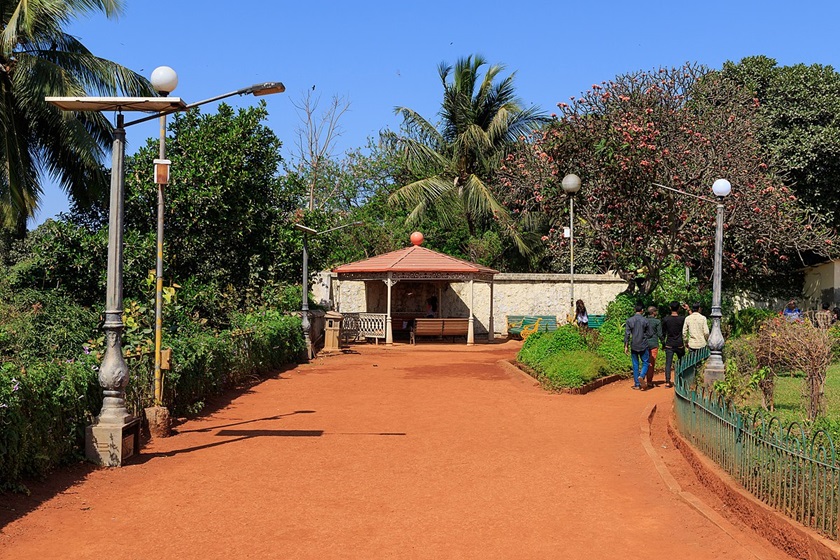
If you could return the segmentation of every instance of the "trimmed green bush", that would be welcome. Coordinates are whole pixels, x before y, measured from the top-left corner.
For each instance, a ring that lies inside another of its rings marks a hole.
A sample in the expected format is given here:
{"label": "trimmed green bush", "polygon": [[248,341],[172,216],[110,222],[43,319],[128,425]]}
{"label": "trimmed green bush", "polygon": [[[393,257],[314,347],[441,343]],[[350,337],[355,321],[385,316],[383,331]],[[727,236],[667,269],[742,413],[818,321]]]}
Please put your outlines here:
{"label": "trimmed green bush", "polygon": [[87,358],[79,361],[61,361],[34,364],[26,368],[10,362],[0,365],[0,490],[20,489],[21,478],[42,476],[55,466],[67,463],[83,456],[84,430],[101,407],[102,396],[94,364]]}
{"label": "trimmed green bush", "polygon": [[604,360],[606,364],[606,375],[612,375],[616,374],[629,377],[632,375],[632,365],[630,357],[624,351],[624,324],[615,319],[609,319],[599,330],[598,343],[595,350],[596,354]]}
{"label": "trimmed green bush", "polygon": [[541,375],[543,384],[551,389],[578,388],[589,382],[604,376],[607,366],[607,362],[600,357],[587,350],[575,350],[568,352],[554,354],[541,363]]}
{"label": "trimmed green bush", "polygon": [[586,341],[578,327],[567,323],[552,332],[538,332],[531,335],[527,338],[519,352],[518,360],[532,367],[544,361],[555,354],[577,350],[584,350],[588,347]]}
{"label": "trimmed green bush", "polygon": [[617,330],[617,321],[609,321],[598,331],[583,331],[573,325],[565,325],[552,332],[535,333],[527,338],[518,355],[517,360],[528,367],[545,386],[551,389],[578,388],[591,381],[609,375],[616,374],[629,375],[631,366],[629,357],[623,353],[623,330],[620,336]]}

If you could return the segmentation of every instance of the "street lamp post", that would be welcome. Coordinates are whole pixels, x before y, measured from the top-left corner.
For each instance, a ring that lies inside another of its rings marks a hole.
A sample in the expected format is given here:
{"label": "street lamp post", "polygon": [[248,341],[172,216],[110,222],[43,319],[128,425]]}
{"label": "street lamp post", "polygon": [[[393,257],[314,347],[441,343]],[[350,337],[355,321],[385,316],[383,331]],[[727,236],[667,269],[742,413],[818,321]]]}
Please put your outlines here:
{"label": "street lamp post", "polygon": [[312,359],[315,355],[310,333],[311,325],[309,318],[308,295],[308,236],[313,235],[317,236],[351,226],[363,225],[363,222],[357,221],[328,229],[321,232],[298,223],[293,224],[295,228],[303,232],[302,249],[302,286],[301,317],[306,359]]}
{"label": "street lamp post", "polygon": [[[154,407],[162,407],[163,401],[163,386],[161,356],[162,334],[162,301],[164,220],[164,187],[168,180],[168,167],[166,173],[155,173],[155,180],[157,187],[157,225],[155,315],[154,338]],[[162,97],[166,97],[177,87],[178,79],[177,75],[173,69],[167,66],[160,66],[153,71],[150,80],[154,88]],[[165,141],[167,116],[163,114],[159,117],[160,121],[159,158],[155,161],[156,165],[168,166],[169,162],[166,160]],[[163,429],[163,434],[169,431]]]}
{"label": "street lamp post", "polygon": [[570,209],[570,301],[571,315],[573,322],[575,315],[574,275],[574,196],[579,190],[581,186],[581,180],[576,174],[568,174],[562,180],[561,184],[569,199]]}
{"label": "street lamp post", "polygon": [[[121,339],[124,328],[123,316],[123,235],[125,128],[231,96],[248,94],[263,95],[285,91],[284,85],[279,82],[269,82],[251,86],[188,105],[177,97],[46,97],[45,101],[67,111],[117,111],[116,126],[113,133],[111,181],[109,217],[109,232],[105,320],[103,326],[106,344],[105,354],[99,370],[99,380],[104,395],[102,408],[93,425],[87,427],[85,448],[86,456],[92,462],[106,466],[121,466],[126,459],[139,451],[139,418],[132,417],[126,408],[125,389],[128,383],[128,368],[123,355]],[[155,114],[126,123],[123,113],[130,111],[151,112]]]}
{"label": "street lamp post", "polygon": [[712,327],[707,341],[710,353],[704,372],[704,382],[707,387],[712,387],[715,382],[725,377],[725,366],[722,356],[725,341],[720,327],[722,314],[721,309],[722,260],[723,246],[724,198],[731,193],[731,183],[725,179],[716,179],[712,186],[712,190],[717,199],[715,200],[685,192],[677,189],[656,183],[653,185],[667,190],[716,204],[716,225],[713,270],[713,292],[711,313]]}
{"label": "street lamp post", "polygon": [[722,352],[725,342],[721,329],[721,288],[722,266],[723,234],[724,208],[723,199],[731,193],[731,183],[725,179],[718,179],[713,183],[712,190],[716,197],[716,226],[713,275],[713,295],[711,312],[712,326],[708,341],[710,355],[704,371],[704,381],[707,386],[713,386],[715,382],[725,377],[725,367],[722,357]]}

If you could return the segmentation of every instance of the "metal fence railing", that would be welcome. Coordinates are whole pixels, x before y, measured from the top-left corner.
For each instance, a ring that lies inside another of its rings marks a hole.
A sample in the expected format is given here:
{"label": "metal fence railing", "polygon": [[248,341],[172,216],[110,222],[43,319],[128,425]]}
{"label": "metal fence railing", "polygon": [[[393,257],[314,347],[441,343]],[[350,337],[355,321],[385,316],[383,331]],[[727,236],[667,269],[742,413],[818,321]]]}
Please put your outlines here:
{"label": "metal fence railing", "polygon": [[838,509],[840,505],[840,467],[834,444],[830,435],[821,429],[809,434],[802,425],[795,422],[785,428],[776,416],[768,416],[762,410],[749,417],[737,411],[714,392],[691,388],[686,381],[678,377],[676,381],[675,408],[678,429],[697,448],[719,465],[756,497],[800,523],[838,541]]}

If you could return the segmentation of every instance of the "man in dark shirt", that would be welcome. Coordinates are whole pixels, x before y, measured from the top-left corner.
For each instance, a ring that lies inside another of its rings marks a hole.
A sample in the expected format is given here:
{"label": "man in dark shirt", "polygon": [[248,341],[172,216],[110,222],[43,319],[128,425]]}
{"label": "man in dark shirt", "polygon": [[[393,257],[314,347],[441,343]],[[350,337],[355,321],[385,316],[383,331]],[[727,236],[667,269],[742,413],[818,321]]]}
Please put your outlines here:
{"label": "man in dark shirt", "polygon": [[666,387],[672,387],[671,378],[671,371],[674,353],[680,360],[685,354],[685,348],[682,333],[685,320],[684,316],[679,315],[680,304],[676,301],[672,301],[669,306],[671,313],[662,320],[662,328],[665,339],[665,352],[666,356],[665,367],[665,375]]}
{"label": "man in dark shirt", "polygon": [[649,364],[649,340],[653,334],[649,323],[643,315],[644,306],[638,302],[635,307],[635,314],[626,321],[624,343],[626,353],[630,352],[633,369],[634,384],[633,389],[640,390],[646,389],[646,377]]}
{"label": "man in dark shirt", "polygon": [[663,333],[661,325],[661,321],[657,318],[658,311],[655,306],[649,306],[647,320],[651,328],[652,334],[648,341],[650,350],[649,365],[646,378],[648,388],[653,388],[654,384],[653,380],[655,372],[656,363],[659,347],[663,337]]}

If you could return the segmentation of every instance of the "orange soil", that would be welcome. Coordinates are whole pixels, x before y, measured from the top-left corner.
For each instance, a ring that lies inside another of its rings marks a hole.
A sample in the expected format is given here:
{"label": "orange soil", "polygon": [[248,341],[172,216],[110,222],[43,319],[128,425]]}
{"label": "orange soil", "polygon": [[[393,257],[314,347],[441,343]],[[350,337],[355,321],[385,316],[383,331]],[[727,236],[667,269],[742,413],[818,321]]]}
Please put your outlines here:
{"label": "orange soil", "polygon": [[[318,358],[235,394],[212,414],[179,424],[175,437],[153,441],[125,468],[96,470],[82,464],[33,487],[32,497],[0,495],[0,558],[28,559],[263,558],[323,559],[327,558],[626,559],[783,559],[748,531],[733,538],[667,489],[640,443],[639,419],[649,403],[669,412],[672,391],[661,386],[646,392],[630,391],[630,381],[617,382],[583,396],[547,394],[525,375],[497,362],[514,358],[520,342],[468,347],[458,344],[358,345],[346,354]],[[669,456],[677,475],[691,476],[676,453]],[[661,427],[654,436],[655,447],[671,453]]]}

